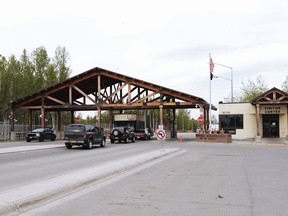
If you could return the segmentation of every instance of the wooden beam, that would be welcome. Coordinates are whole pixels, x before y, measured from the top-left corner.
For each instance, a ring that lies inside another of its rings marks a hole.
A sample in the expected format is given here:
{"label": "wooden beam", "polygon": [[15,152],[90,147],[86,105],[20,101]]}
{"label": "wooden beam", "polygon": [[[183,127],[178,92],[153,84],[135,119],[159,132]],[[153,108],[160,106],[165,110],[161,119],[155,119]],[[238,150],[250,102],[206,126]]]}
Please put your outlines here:
{"label": "wooden beam", "polygon": [[133,103],[137,103],[145,100],[146,99],[155,95],[159,93],[158,92],[154,92],[150,94],[144,97],[143,97]]}
{"label": "wooden beam", "polygon": [[46,95],[45,98],[47,98],[55,102],[60,104],[65,105],[66,103],[62,101],[48,95]]}
{"label": "wooden beam", "polygon": [[128,84],[126,83],[122,84],[118,89],[115,89],[117,90],[113,92],[104,102],[105,102],[111,98],[116,94]]}
{"label": "wooden beam", "polygon": [[89,100],[95,104],[96,104],[96,101],[94,100],[88,95],[79,88],[77,86],[73,85],[72,86],[73,88],[85,97],[89,99]]}

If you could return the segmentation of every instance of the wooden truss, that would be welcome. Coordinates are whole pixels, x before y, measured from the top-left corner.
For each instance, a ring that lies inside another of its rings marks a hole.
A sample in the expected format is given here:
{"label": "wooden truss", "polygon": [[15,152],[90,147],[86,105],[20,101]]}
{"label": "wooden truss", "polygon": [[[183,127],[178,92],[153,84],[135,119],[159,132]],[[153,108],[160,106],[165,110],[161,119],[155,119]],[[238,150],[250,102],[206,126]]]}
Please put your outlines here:
{"label": "wooden truss", "polygon": [[206,110],[209,109],[209,104],[202,98],[191,95],[160,86],[131,77],[99,68],[93,68],[93,69],[68,79],[65,81],[33,94],[15,101],[10,104],[12,113],[13,111],[18,109],[35,110],[41,110],[42,115],[45,115],[45,111],[65,111],[106,110],[118,110],[141,109],[163,109],[161,108],[173,109],[202,107]]}

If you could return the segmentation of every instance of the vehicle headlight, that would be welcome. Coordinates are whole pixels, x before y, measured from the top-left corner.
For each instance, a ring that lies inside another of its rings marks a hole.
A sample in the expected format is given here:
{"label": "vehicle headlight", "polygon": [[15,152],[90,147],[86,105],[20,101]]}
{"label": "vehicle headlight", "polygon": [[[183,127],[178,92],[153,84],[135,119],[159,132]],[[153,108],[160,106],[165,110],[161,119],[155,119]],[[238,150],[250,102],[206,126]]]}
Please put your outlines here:
{"label": "vehicle headlight", "polygon": [[36,137],[39,137],[41,135],[38,133],[36,133]]}

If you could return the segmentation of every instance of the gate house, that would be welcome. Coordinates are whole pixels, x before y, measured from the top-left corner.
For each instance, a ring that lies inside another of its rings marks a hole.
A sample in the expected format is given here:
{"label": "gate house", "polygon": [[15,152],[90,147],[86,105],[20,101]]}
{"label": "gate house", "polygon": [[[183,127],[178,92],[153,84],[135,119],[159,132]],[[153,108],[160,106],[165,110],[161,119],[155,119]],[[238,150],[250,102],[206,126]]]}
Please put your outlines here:
{"label": "gate house", "polygon": [[288,107],[288,94],[276,88],[273,88],[255,98],[251,103],[219,103],[219,128],[225,130],[226,133],[232,134],[234,139],[252,139],[256,138],[256,141],[262,138],[286,138],[288,134],[288,117],[287,113]]}

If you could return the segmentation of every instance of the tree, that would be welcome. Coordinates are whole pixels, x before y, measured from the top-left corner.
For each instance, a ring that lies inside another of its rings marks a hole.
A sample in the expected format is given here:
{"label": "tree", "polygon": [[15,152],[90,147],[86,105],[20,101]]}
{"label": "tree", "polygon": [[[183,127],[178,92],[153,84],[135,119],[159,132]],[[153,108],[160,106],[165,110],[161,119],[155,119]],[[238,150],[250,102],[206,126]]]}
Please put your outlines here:
{"label": "tree", "polygon": [[[34,68],[32,63],[26,50],[25,48],[20,58],[20,64],[21,68],[20,70],[22,87],[22,91],[21,91],[23,95],[24,96],[28,95],[34,92],[35,91],[34,86]],[[26,84],[31,83],[28,85]]]}
{"label": "tree", "polygon": [[[13,54],[6,61],[6,58],[0,55],[0,121],[6,118],[5,113],[7,110],[9,102],[19,98],[24,97],[60,82],[68,79],[71,71],[68,65],[68,61],[70,58],[69,54],[66,49],[59,46],[55,52],[55,56],[52,61],[44,47],[39,47],[29,55],[25,48],[19,60]],[[70,115],[61,115],[65,118]]]}
{"label": "tree", "polygon": [[179,109],[177,113],[176,120],[177,118],[177,129],[179,130],[186,131],[186,130],[191,128],[191,122],[190,115],[190,111],[186,109]]}
{"label": "tree", "polygon": [[34,79],[35,81],[35,87],[38,91],[42,89],[44,88],[42,87],[46,87],[45,82],[46,81],[47,69],[49,64],[50,58],[49,60],[48,54],[45,48],[44,47],[40,47],[33,51],[32,56],[32,60],[35,67]]}
{"label": "tree", "polygon": [[256,82],[255,82],[250,79],[249,79],[247,84],[246,85],[243,81],[242,84],[239,100],[241,102],[250,102],[258,96],[268,90],[268,86],[263,79],[261,75],[257,77]]}
{"label": "tree", "polygon": [[67,64],[70,58],[70,56],[68,52],[66,51],[65,47],[62,47],[62,49],[59,45],[56,49],[54,58],[53,59],[54,64],[56,73],[57,73],[58,81],[59,82],[61,82],[67,79],[69,76],[71,72],[70,68]]}
{"label": "tree", "polygon": [[7,102],[8,102],[7,97],[8,99],[10,95],[9,92],[9,85],[8,80],[9,76],[8,76],[6,68],[7,68],[7,61],[4,57],[0,55],[0,115],[1,113],[0,119],[5,119],[5,117],[4,115],[8,105]]}
{"label": "tree", "polygon": [[283,83],[282,86],[282,90],[286,92],[287,94],[288,92],[288,75],[286,75],[286,79]]}

